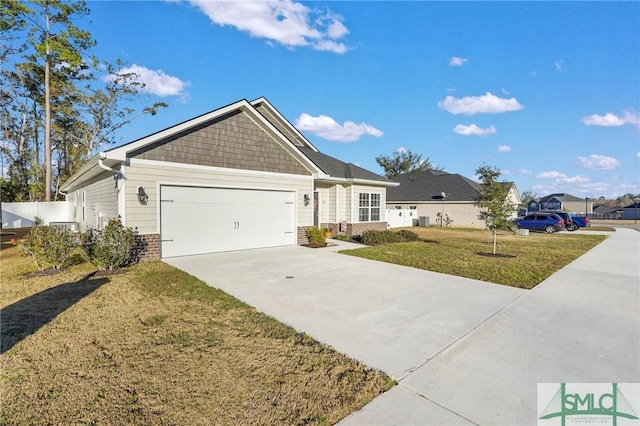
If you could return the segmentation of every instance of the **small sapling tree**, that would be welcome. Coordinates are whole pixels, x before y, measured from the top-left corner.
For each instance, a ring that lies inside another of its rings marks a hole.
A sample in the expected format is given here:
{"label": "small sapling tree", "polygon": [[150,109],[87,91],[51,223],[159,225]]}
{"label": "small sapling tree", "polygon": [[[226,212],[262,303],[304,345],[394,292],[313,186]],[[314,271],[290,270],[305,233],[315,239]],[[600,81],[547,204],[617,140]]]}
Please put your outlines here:
{"label": "small sapling tree", "polygon": [[510,229],[512,225],[510,219],[518,206],[510,200],[508,196],[512,184],[508,182],[498,181],[501,174],[498,169],[490,166],[482,166],[476,170],[476,175],[481,179],[478,188],[479,193],[475,201],[475,205],[481,209],[478,218],[485,222],[487,229],[491,230],[493,234],[493,249],[492,253],[496,255],[497,237],[497,229]]}

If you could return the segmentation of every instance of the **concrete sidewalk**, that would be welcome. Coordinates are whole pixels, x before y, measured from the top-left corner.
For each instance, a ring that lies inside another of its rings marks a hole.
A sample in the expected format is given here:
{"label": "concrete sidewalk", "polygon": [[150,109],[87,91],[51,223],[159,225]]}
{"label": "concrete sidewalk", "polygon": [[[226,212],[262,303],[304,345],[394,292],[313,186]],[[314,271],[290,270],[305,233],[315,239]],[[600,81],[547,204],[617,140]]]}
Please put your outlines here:
{"label": "concrete sidewalk", "polygon": [[336,254],[335,250],[349,247],[348,242],[329,249],[290,247],[177,258],[168,262],[235,296],[260,310],[373,367],[383,370],[398,380],[400,384],[342,421],[342,425],[403,424],[435,425],[450,424],[535,424],[537,416],[536,389],[539,382],[640,382],[639,248],[640,232],[621,228],[607,240],[530,291]]}
{"label": "concrete sidewalk", "polygon": [[[580,383],[597,382],[640,383],[640,232],[620,228],[611,237],[531,290],[401,381],[398,386],[342,421],[340,425],[407,424],[432,425],[455,424],[509,425],[537,425],[537,383]],[[433,404],[443,409],[433,411]]]}

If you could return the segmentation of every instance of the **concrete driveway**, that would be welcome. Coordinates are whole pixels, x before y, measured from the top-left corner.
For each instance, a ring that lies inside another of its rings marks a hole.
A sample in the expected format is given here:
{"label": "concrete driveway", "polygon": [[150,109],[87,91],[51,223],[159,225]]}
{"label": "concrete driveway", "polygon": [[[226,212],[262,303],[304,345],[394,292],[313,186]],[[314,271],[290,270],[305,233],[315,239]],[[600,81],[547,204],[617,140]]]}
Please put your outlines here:
{"label": "concrete driveway", "polygon": [[433,425],[452,424],[535,424],[537,420],[537,383],[584,382],[640,382],[640,233],[627,229],[619,229],[607,240],[530,291],[357,258],[336,253],[338,249],[350,248],[352,244],[339,242],[337,247],[318,249],[289,247],[174,258],[167,262],[240,299],[262,311],[371,366],[384,371],[399,381],[399,385],[342,421],[342,425],[403,424]]}

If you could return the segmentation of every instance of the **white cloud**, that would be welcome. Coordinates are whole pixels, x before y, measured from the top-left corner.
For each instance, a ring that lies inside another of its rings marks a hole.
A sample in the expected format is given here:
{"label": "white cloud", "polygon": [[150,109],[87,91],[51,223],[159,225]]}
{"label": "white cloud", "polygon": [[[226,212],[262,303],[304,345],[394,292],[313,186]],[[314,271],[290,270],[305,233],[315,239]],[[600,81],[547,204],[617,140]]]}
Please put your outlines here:
{"label": "white cloud", "polygon": [[[124,68],[118,71],[119,75],[132,73],[136,75],[133,80],[145,86],[139,90],[142,92],[163,97],[168,96],[181,96],[185,98],[186,94],[184,91],[191,83],[183,81],[176,77],[168,75],[161,70],[151,70],[143,66],[133,64],[132,66]],[[106,75],[103,80],[113,79],[113,75]]]}
{"label": "white cloud", "polygon": [[640,125],[640,114],[630,111],[625,111],[623,116],[621,117],[615,114],[609,112],[604,115],[599,115],[595,114],[584,117],[581,121],[584,124],[588,126],[594,125],[597,126],[621,126],[627,124]]}
{"label": "white cloud", "polygon": [[377,137],[381,137],[383,132],[368,124],[364,123],[359,124],[351,121],[346,121],[341,125],[336,122],[333,118],[324,115],[320,115],[316,117],[310,115],[306,113],[302,113],[296,121],[295,127],[302,131],[307,131],[328,140],[343,142],[352,142],[358,140],[361,136],[366,135]]}
{"label": "white cloud", "polygon": [[566,175],[562,173],[555,171],[547,171],[549,172],[544,172],[537,175],[536,174],[536,178],[543,179],[559,179],[566,178]]}
{"label": "white cloud", "polygon": [[327,51],[341,54],[345,53],[348,49],[344,44],[340,43],[330,40],[321,40],[314,45],[314,49],[320,51]]}
{"label": "white cloud", "polygon": [[581,175],[577,175],[579,176],[567,177],[566,177],[560,180],[561,183],[569,183],[573,184],[580,183],[587,183],[590,181],[588,177]]}
{"label": "white cloud", "polygon": [[216,24],[223,26],[229,25],[254,37],[276,42],[289,48],[302,47],[310,47],[316,50],[329,51],[340,54],[344,53],[348,50],[347,46],[338,41],[349,33],[341,16],[331,12],[322,12],[316,9],[311,9],[301,3],[290,0],[252,1],[204,0],[190,0],[189,3],[198,8]]}
{"label": "white cloud", "polygon": [[569,184],[584,183],[589,183],[589,178],[585,176],[581,175],[573,176],[572,177],[568,176],[563,173],[556,171],[548,171],[536,175],[536,178],[541,179],[547,179],[552,180],[556,183],[561,184],[571,183]]}
{"label": "white cloud", "polygon": [[449,62],[449,66],[452,67],[456,67],[461,66],[466,62],[469,60],[467,58],[457,57],[452,57]]}
{"label": "white cloud", "polygon": [[456,133],[467,136],[485,136],[496,133],[495,127],[491,125],[487,128],[483,129],[474,124],[469,125],[465,125],[459,124],[452,130]]}
{"label": "white cloud", "polygon": [[554,65],[557,71],[562,71],[564,67],[564,60],[559,60],[555,62]]}
{"label": "white cloud", "polygon": [[532,188],[533,191],[540,194],[561,193],[568,193],[580,197],[588,197],[592,198],[602,195],[613,198],[617,197],[621,193],[629,192],[612,187],[611,183],[603,182],[592,182],[583,176],[580,182],[553,182],[534,185]]}
{"label": "white cloud", "polygon": [[626,124],[633,124],[637,126],[640,126],[640,114],[636,112],[629,111],[625,111],[624,118]]}
{"label": "white cloud", "polygon": [[613,157],[609,157],[605,156],[592,154],[588,157],[583,157],[581,156],[577,157],[578,164],[582,167],[589,169],[593,169],[608,170],[615,169],[621,165],[619,161]]}
{"label": "white cloud", "polygon": [[515,98],[503,99],[488,92],[482,96],[471,96],[460,98],[456,98],[450,95],[437,104],[440,108],[454,114],[458,114],[473,115],[477,113],[501,113],[519,110],[525,108]]}
{"label": "white cloud", "polygon": [[329,38],[335,39],[339,39],[349,34],[349,31],[343,23],[341,17],[333,14],[327,15],[329,19],[327,27],[327,34]]}
{"label": "white cloud", "polygon": [[507,145],[500,145],[497,150],[499,152],[509,152],[511,151],[511,147]]}
{"label": "white cloud", "polygon": [[607,113],[603,116],[596,114],[584,117],[581,121],[588,126],[594,125],[599,126],[621,126],[626,124],[624,119],[620,118],[616,115],[611,113]]}

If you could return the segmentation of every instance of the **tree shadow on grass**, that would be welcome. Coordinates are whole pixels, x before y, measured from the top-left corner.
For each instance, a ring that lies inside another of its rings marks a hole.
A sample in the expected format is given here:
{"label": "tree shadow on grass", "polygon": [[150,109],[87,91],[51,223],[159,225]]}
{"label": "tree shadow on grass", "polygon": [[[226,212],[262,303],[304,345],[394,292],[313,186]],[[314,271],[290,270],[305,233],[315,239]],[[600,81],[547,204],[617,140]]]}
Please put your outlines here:
{"label": "tree shadow on grass", "polygon": [[0,310],[0,326],[1,330],[0,354],[3,354],[29,335],[33,334],[60,314],[80,300],[110,280],[106,278],[91,278],[93,273],[78,281],[61,284],[28,297],[5,307]]}
{"label": "tree shadow on grass", "polygon": [[481,252],[477,252],[476,254],[481,256],[497,258],[515,258],[518,256],[513,255],[498,253]]}

